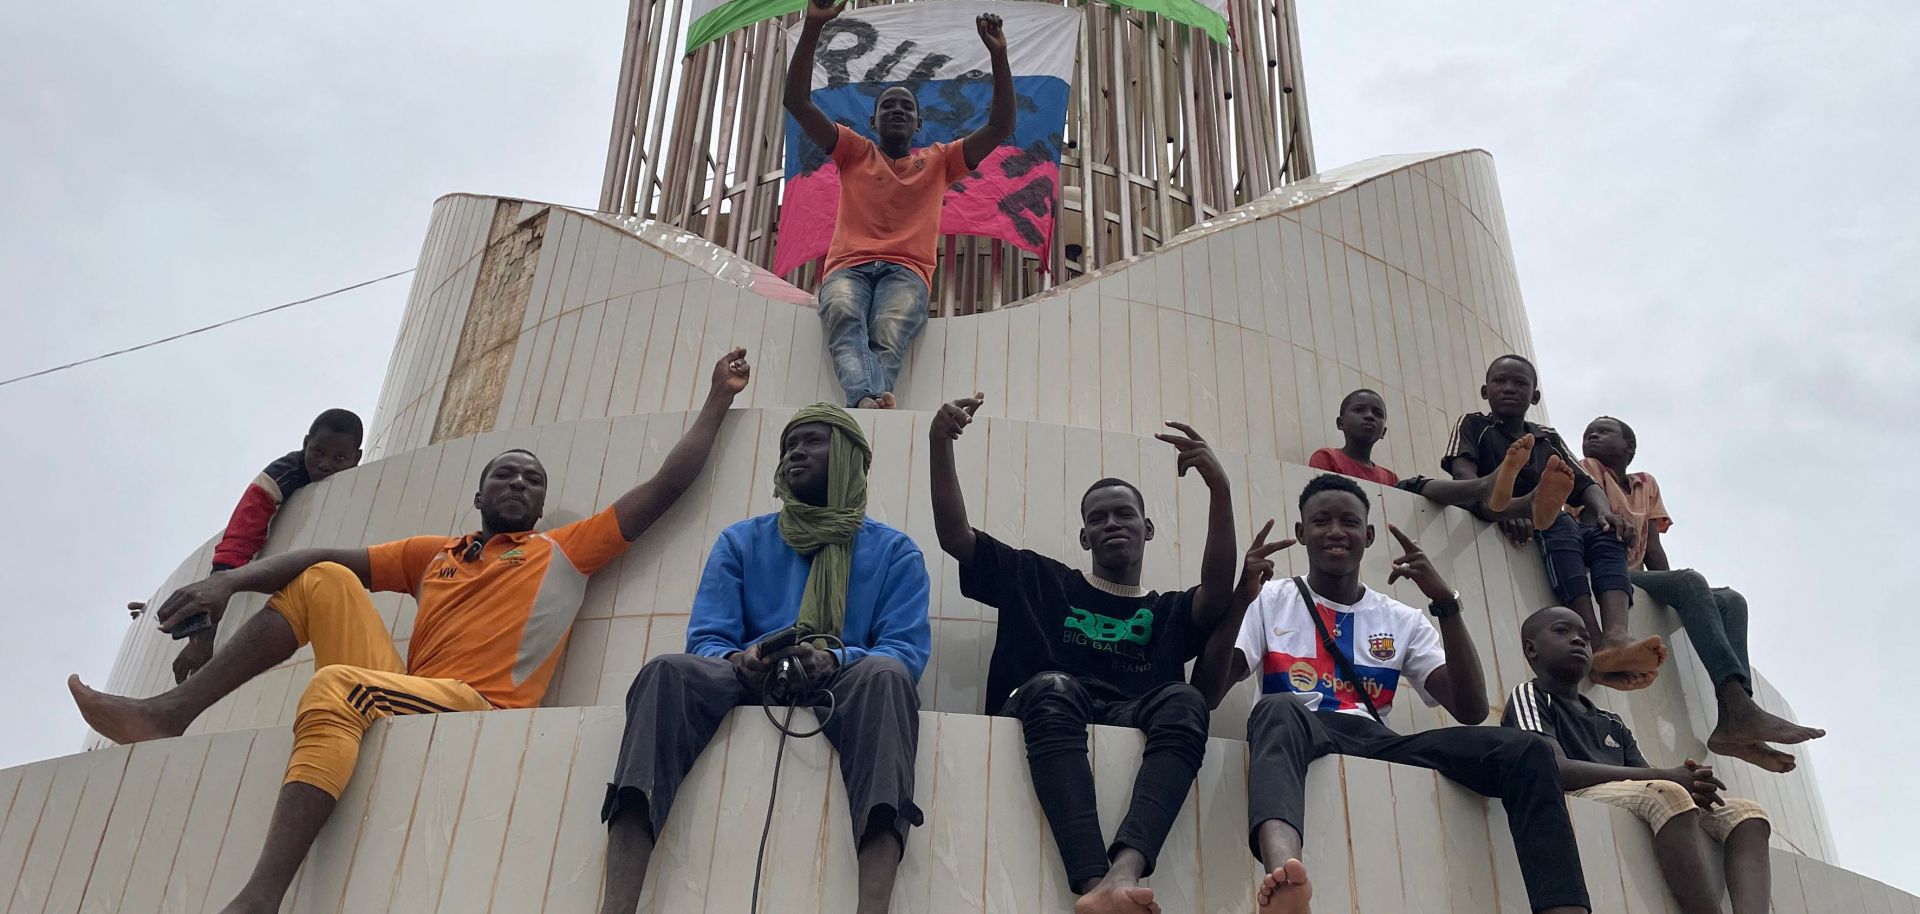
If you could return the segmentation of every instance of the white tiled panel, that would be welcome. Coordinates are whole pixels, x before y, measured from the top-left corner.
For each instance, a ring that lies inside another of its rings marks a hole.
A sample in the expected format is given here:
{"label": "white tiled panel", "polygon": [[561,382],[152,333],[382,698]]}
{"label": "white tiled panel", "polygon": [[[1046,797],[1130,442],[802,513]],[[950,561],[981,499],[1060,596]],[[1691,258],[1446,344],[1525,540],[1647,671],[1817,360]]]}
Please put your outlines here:
{"label": "white tiled panel", "polygon": [[[979,716],[996,611],[960,598],[954,564],[937,549],[927,498],[928,410],[978,389],[989,401],[957,449],[972,522],[999,537],[1078,563],[1076,496],[1094,478],[1116,474],[1140,484],[1157,527],[1144,582],[1163,589],[1193,582],[1206,515],[1203,485],[1175,477],[1172,450],[1150,438],[1169,417],[1191,421],[1215,443],[1232,481],[1242,538],[1270,517],[1290,525],[1311,450],[1337,443],[1331,415],[1346,390],[1372,386],[1388,401],[1392,428],[1382,458],[1403,475],[1435,472],[1454,420],[1472,408],[1487,359],[1532,349],[1490,158],[1479,151],[1376,160],[1302,181],[1179,236],[1161,250],[993,312],[929,322],[901,377],[899,411],[858,413],[875,447],[869,514],[912,535],[927,553],[934,649],[924,678],[920,797],[930,820],[909,844],[896,911],[1060,911],[1069,901],[1030,786],[1016,724]],[[797,406],[838,396],[810,299],[684,232],[521,201],[454,194],[437,201],[367,446],[369,463],[302,491],[276,519],[268,552],[471,530],[471,495],[483,463],[510,446],[534,449],[552,473],[546,526],[581,518],[648,476],[685,429],[720,352],[748,346],[755,379],[725,423],[710,467],[650,532],[594,579],[544,710],[406,720],[371,732],[354,782],[298,884],[291,911],[590,911],[605,843],[596,815],[622,722],[618,702],[646,659],[683,649],[692,594],[709,545],[726,524],[769,510],[778,431]],[[260,843],[312,654],[305,650],[213,707],[183,738],[0,770],[0,911],[206,911],[238,887]],[[1518,911],[1511,841],[1485,801],[1426,773],[1338,759],[1316,765],[1310,801],[1322,910]],[[1463,512],[1369,484],[1375,518],[1414,533],[1468,604],[1468,620],[1498,694],[1527,677],[1516,634],[1520,617],[1551,600],[1538,559]],[[646,910],[744,908],[740,867],[758,838],[758,814],[720,805],[721,781],[765,773],[768,728],[748,714],[728,723],[689,784],[656,860],[670,869]],[[1208,759],[1155,880],[1167,910],[1245,911],[1254,868],[1245,848],[1244,728],[1251,683],[1216,711]],[[1838,869],[1813,774],[1813,748],[1786,777],[1723,763],[1733,789],[1761,800],[1774,816],[1778,911],[1816,911],[1837,893],[1901,911],[1920,902]],[[770,868],[801,910],[843,910],[852,874],[850,843],[832,812],[844,800],[824,746],[801,743],[787,764]],[[1641,598],[1632,626],[1667,636],[1677,654],[1653,689],[1593,696],[1629,721],[1653,758],[1704,757],[1712,693],[1671,612]],[[1596,900],[1610,910],[1665,910],[1643,827],[1576,800],[1576,819]],[[141,696],[165,690],[176,645],[141,620],[129,629],[107,688]],[[1101,730],[1093,739],[1105,810],[1118,809],[1140,747],[1138,733]],[[413,627],[413,602],[386,594],[375,599],[403,652]],[[158,597],[204,572],[208,542],[155,590]],[[1441,712],[1412,707],[1403,728],[1448,725]],[[235,600],[225,632],[265,603],[256,596]],[[1368,558],[1369,584],[1384,585],[1385,545]],[[1762,678],[1761,703],[1791,713]],[[1397,859],[1393,881],[1369,869]]]}
{"label": "white tiled panel", "polygon": [[[381,721],[368,734],[352,785],[304,866],[286,911],[592,913],[596,908],[606,841],[598,813],[618,745],[623,712],[604,706],[421,716]],[[258,849],[290,742],[276,728],[176,739],[72,756],[0,772],[0,886],[11,886],[10,911],[195,912],[217,910],[237,888]],[[1309,854],[1320,910],[1465,914],[1525,909],[1502,810],[1426,771],[1331,756],[1309,772]],[[1070,906],[1052,839],[1034,801],[1019,726],[1011,719],[924,712],[916,794],[927,822],[910,834],[892,909],[900,914],[1066,911]],[[764,813],[776,734],[755,708],[736,711],[705,751],[678,798],[659,842],[642,911],[743,910]],[[768,852],[764,912],[840,912],[854,872],[845,796],[832,751],[818,738],[788,743]],[[1246,844],[1245,743],[1216,738],[1149,883],[1165,910],[1234,914],[1248,910],[1258,870]],[[1590,890],[1601,911],[1668,911],[1646,827],[1622,812],[1574,798],[1572,806]],[[1776,912],[1907,911],[1920,899],[1802,855],[1779,849],[1774,856]],[[1104,827],[1115,828],[1144,740],[1138,731],[1100,727],[1091,738]]]}
{"label": "white tiled panel", "polygon": [[[444,442],[361,466],[304,490],[272,533],[269,550],[357,545],[412,535],[467,532],[479,522],[470,505],[480,466],[506,446],[530,446],[551,469],[546,527],[582,518],[647,477],[683,431],[688,414],[666,413],[572,422]],[[591,581],[581,617],[546,703],[550,705],[617,705],[645,658],[681,649],[692,596],[710,544],[727,523],[778,508],[771,495],[777,436],[791,409],[735,409],[723,426],[710,467],[658,524]],[[1148,550],[1144,584],[1162,589],[1189,586],[1197,571],[1207,495],[1197,478],[1177,479],[1172,448],[1147,437],[998,418],[977,420],[957,447],[971,521],[996,536],[1078,563],[1076,497],[1094,479],[1117,475],[1140,484],[1158,533]],[[928,559],[934,650],[919,691],[929,710],[978,713],[997,611],[959,596],[956,567],[938,550],[927,495],[927,413],[861,411],[874,453],[869,514],[914,536]],[[1442,573],[1464,594],[1495,700],[1529,676],[1516,638],[1520,618],[1552,601],[1534,549],[1519,550],[1464,512],[1368,482],[1378,526],[1388,519],[1419,538]],[[1674,615],[1643,595],[1631,620],[1635,631],[1663,634],[1678,652],[1654,687],[1638,693],[1592,692],[1594,699],[1627,718],[1654,758],[1704,757],[1711,693]],[[1284,529],[1297,520],[1296,494],[1318,471],[1265,456],[1224,451],[1243,543],[1270,517]],[[289,724],[312,663],[305,651],[211,709],[190,733]],[[1752,789],[1774,812],[1779,843],[1824,858],[1830,843],[1807,765],[1791,775],[1753,775]],[[108,688],[132,695],[154,694],[170,686],[173,642],[147,624],[134,624]],[[1240,738],[1253,693],[1250,679],[1215,714],[1214,735]],[[415,608],[410,599],[382,595],[378,601],[403,648]],[[1369,583],[1382,587],[1390,548],[1384,538],[1369,555]],[[257,596],[236,601],[223,632],[265,603]],[[156,595],[197,573],[205,560],[196,553]],[[1762,702],[1786,713],[1791,709],[1763,683]],[[1403,581],[1394,592],[1417,605],[1419,596]]]}

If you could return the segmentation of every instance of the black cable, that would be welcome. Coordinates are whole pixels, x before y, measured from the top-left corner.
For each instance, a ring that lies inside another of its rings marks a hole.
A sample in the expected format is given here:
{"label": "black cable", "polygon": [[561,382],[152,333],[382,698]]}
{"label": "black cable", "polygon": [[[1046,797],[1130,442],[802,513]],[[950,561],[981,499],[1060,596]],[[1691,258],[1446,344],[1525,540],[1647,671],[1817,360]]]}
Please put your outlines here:
{"label": "black cable", "polygon": [[414,272],[414,267],[304,298],[276,305],[215,323],[136,345],[10,378],[0,381],[0,387],[152,347],[288,308],[322,299],[371,285]]}
{"label": "black cable", "polygon": [[[762,876],[762,870],[774,812],[785,742],[790,734],[789,727],[797,705],[789,704],[785,724],[775,724],[781,734],[777,743],[775,763],[771,781],[769,802],[757,853],[750,910],[750,914],[760,911],[758,902]],[[772,711],[768,711],[770,720]]]}
{"label": "black cable", "polygon": [[[780,666],[776,664],[763,679],[761,690],[762,699],[761,706],[769,721],[779,732],[767,811],[757,853],[751,900],[750,914],[757,914],[764,861],[777,799],[779,779],[784,756],[784,747],[788,737],[807,738],[822,733],[837,708],[837,696],[826,686],[808,692],[790,693],[780,697],[786,701],[784,720],[775,720],[769,687]],[[813,706],[819,716],[819,723],[814,729],[803,732],[794,731],[791,723],[796,710],[803,701]],[[836,646],[828,649],[835,655],[836,667],[829,680],[836,678],[845,667],[845,643],[833,635],[816,635],[804,640],[825,640]],[[824,710],[820,707],[824,697]]]}

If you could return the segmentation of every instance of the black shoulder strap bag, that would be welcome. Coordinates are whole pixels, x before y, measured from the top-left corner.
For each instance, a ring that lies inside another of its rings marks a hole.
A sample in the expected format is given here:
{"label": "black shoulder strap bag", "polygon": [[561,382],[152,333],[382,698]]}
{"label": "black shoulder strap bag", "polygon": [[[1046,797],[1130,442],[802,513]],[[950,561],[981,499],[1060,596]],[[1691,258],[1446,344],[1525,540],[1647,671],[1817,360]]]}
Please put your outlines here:
{"label": "black shoulder strap bag", "polygon": [[1340,675],[1344,677],[1357,694],[1372,718],[1384,727],[1383,721],[1371,696],[1362,685],[1362,681],[1355,670],[1349,657],[1341,651],[1319,614],[1311,593],[1302,577],[1294,577],[1293,581],[1300,597],[1321,639],[1323,650],[1333,658]]}

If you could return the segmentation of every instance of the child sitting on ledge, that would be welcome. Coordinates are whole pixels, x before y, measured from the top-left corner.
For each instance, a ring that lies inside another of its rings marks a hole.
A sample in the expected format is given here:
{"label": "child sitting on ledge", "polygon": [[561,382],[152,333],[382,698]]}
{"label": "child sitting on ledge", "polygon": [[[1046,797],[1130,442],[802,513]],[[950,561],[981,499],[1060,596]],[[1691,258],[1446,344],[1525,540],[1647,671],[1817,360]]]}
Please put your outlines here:
{"label": "child sitting on ledge", "polygon": [[[1512,489],[1517,494],[1535,493],[1530,517],[1504,516],[1487,511],[1478,512],[1483,519],[1498,523],[1516,547],[1538,540],[1555,598],[1578,614],[1598,639],[1593,659],[1593,681],[1616,689],[1631,690],[1649,687],[1669,654],[1658,635],[1635,641],[1626,634],[1632,587],[1627,574],[1626,551],[1635,531],[1615,513],[1594,481],[1575,467],[1576,462],[1555,430],[1527,421],[1526,414],[1542,398],[1534,365],[1522,356],[1509,354],[1492,361],[1480,391],[1489,411],[1464,415],[1455,431],[1442,467],[1456,479],[1475,479],[1500,462],[1518,440],[1531,434],[1535,444]],[[1584,523],[1562,510],[1562,505],[1584,509],[1589,522]]]}
{"label": "child sitting on ledge", "polygon": [[1626,472],[1638,449],[1634,431],[1620,419],[1602,416],[1591,421],[1584,432],[1582,469],[1599,483],[1615,513],[1639,530],[1626,555],[1631,582],[1675,611],[1714,685],[1718,708],[1716,725],[1706,744],[1710,752],[1746,761],[1771,772],[1783,773],[1796,767],[1793,756],[1774,748],[1767,743],[1793,744],[1824,736],[1824,730],[1796,725],[1761,708],[1753,699],[1747,641],[1747,605],[1743,596],[1730,588],[1712,587],[1700,573],[1690,569],[1672,570],[1661,537],[1673,525],[1657,483],[1651,474]]}
{"label": "child sitting on ledge", "polygon": [[[1769,822],[1762,807],[1750,800],[1720,796],[1725,787],[1709,768],[1688,758],[1681,766],[1653,769],[1638,748],[1630,729],[1619,717],[1596,707],[1578,691],[1593,666],[1587,629],[1580,616],[1563,607],[1548,607],[1532,614],[1522,625],[1522,649],[1537,678],[1514,688],[1502,716],[1501,725],[1535,733],[1554,749],[1563,788],[1575,796],[1628,810],[1655,830],[1655,855],[1668,887],[1686,914],[1718,914],[1722,896],[1731,896],[1733,914],[1765,914],[1770,908]],[[1709,860],[1715,842],[1724,854],[1724,885]]]}

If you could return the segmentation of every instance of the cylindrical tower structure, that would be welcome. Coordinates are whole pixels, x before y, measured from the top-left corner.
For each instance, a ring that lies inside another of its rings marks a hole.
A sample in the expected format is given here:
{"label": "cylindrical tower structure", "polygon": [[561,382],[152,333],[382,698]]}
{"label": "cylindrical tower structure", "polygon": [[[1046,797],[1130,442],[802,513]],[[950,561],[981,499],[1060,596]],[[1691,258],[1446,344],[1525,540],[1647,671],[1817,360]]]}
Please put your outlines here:
{"label": "cylindrical tower structure", "polygon": [[[1017,301],[1076,276],[1152,251],[1188,228],[1315,171],[1292,0],[1226,0],[1232,41],[1216,42],[1202,29],[1127,6],[1064,0],[1084,16],[1061,158],[1061,184],[1052,249],[1043,258],[990,238],[956,237],[944,240],[931,304],[936,314],[967,314]],[[787,63],[786,29],[798,21],[798,13],[748,26],[683,56],[686,4],[662,0],[631,0],[599,210],[654,219],[688,230],[762,267],[772,267],[787,133],[781,99]],[[819,278],[805,266],[787,278],[810,290]]]}
{"label": "cylindrical tower structure", "polygon": [[[895,912],[1064,912],[1073,901],[1031,787],[1018,723],[980,715],[996,613],[964,598],[931,530],[925,438],[931,410],[947,398],[984,389],[990,399],[958,450],[974,522],[1000,540],[1071,559],[1078,525],[1072,494],[1107,474],[1137,481],[1158,528],[1143,583],[1164,590],[1196,577],[1206,496],[1151,436],[1166,418],[1185,418],[1211,437],[1232,479],[1241,530],[1294,520],[1308,452],[1332,439],[1331,411],[1344,391],[1367,385],[1385,395],[1395,431],[1382,458],[1403,469],[1435,465],[1452,418],[1474,407],[1480,371],[1494,354],[1532,351],[1489,155],[1476,151],[1381,159],[1300,181],[1183,232],[1155,250],[1001,309],[933,321],[912,354],[899,410],[859,412],[874,447],[870,514],[913,535],[927,555],[935,649],[924,678],[918,795],[928,822],[908,840]],[[551,470],[547,525],[582,517],[649,474],[684,428],[717,353],[744,344],[756,367],[699,482],[617,563],[594,577],[543,709],[401,718],[372,728],[353,780],[294,889],[293,911],[593,911],[606,839],[597,817],[622,727],[624,691],[647,658],[683,649],[688,610],[706,551],[726,524],[770,509],[777,434],[794,408],[832,394],[833,380],[806,293],[676,226],[464,193],[438,200],[362,466],[300,492],[278,518],[267,550],[352,545],[473,529],[471,497],[484,462],[507,447],[532,448]],[[0,770],[0,879],[18,911],[213,911],[239,887],[260,847],[312,659],[304,652],[221,701],[184,736]],[[778,798],[769,797],[774,731],[752,710],[731,718],[684,786],[657,851],[646,912],[741,911],[764,808],[774,802],[767,911],[850,911],[854,868],[838,772],[820,740],[790,743]],[[1525,909],[1507,829],[1493,805],[1425,771],[1330,757],[1312,768],[1308,817],[1319,910],[1469,914]],[[1550,598],[1539,563],[1466,514],[1372,485],[1376,515],[1415,535],[1462,597],[1494,691],[1525,680],[1518,619]],[[1152,880],[1167,910],[1243,912],[1256,874],[1246,846],[1245,720],[1252,696],[1245,685],[1217,711],[1207,757]],[[1777,911],[1897,910],[1915,899],[1836,867],[1810,764],[1784,777],[1729,763],[1720,774],[1773,811]],[[1646,829],[1621,812],[1571,799],[1585,872],[1600,911],[1668,911]],[[1593,696],[1634,725],[1650,755],[1703,757],[1712,691],[1680,637],[1676,658],[1653,689]],[[135,696],[166,689],[175,645],[142,620],[129,631],[108,687]],[[1097,727],[1091,742],[1105,819],[1125,797],[1142,748],[1138,732]],[[376,601],[403,650],[413,630],[413,603],[385,595]],[[1675,635],[1675,617],[1644,600],[1636,629]],[[1444,713],[1410,702],[1403,731],[1450,725]],[[205,547],[157,590],[162,595],[206,567]],[[1364,578],[1383,585],[1388,555],[1374,549]],[[231,610],[228,632],[263,603],[257,597]],[[1786,707],[1762,678],[1761,702]]]}

